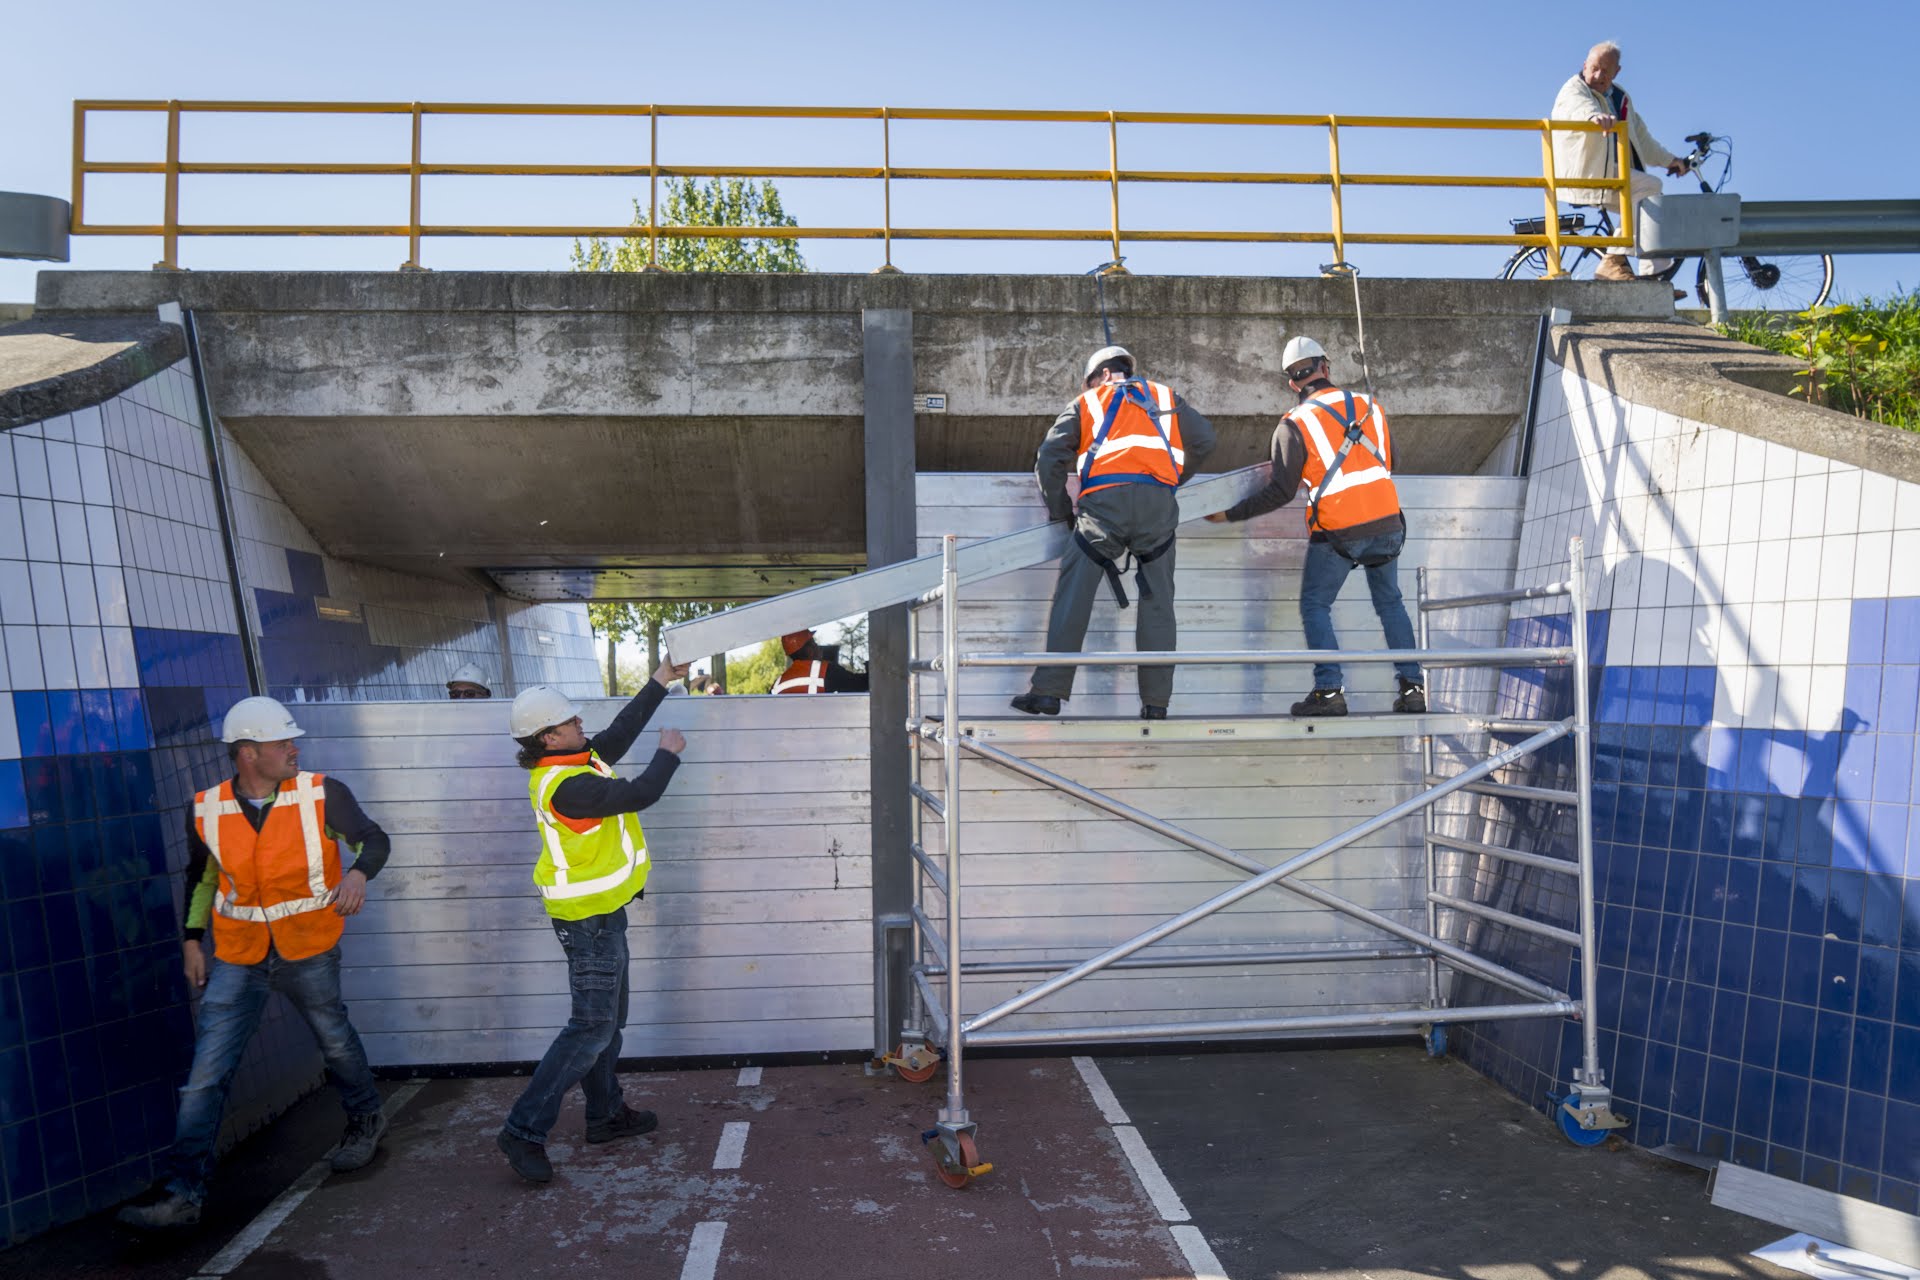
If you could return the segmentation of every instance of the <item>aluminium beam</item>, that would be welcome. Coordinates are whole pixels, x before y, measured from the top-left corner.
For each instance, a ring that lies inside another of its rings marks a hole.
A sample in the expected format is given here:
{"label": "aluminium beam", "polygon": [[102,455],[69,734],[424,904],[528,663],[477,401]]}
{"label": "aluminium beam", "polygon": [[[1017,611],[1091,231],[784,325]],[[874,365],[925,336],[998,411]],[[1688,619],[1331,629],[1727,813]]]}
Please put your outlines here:
{"label": "aluminium beam", "polygon": [[[667,629],[663,634],[668,653],[677,663],[757,644],[768,638],[894,605],[912,603],[941,585],[942,557],[934,553],[749,604]],[[961,586],[1059,558],[1069,543],[1071,524],[1055,521],[960,547],[958,554]],[[1264,464],[1221,475],[1194,479],[1177,491],[1182,523],[1227,509],[1264,486],[1269,469]]]}
{"label": "aluminium beam", "polygon": [[1341,1014],[1295,1015],[1258,1019],[1020,1029],[989,1031],[962,1028],[963,1041],[968,1047],[1017,1046],[1143,1039],[1194,1039],[1220,1036],[1341,1031],[1423,1027],[1438,1022],[1482,1022],[1575,1016],[1580,1006],[1569,1000],[1531,1004],[1431,1009],[1365,1011]]}
{"label": "aluminium beam", "polygon": [[1007,717],[960,718],[960,735],[981,742],[1103,744],[1148,741],[1167,743],[1401,738],[1411,735],[1463,736],[1486,731],[1487,718],[1462,713],[1384,714],[1310,719],[1272,716],[1176,717],[1156,722],[1116,717],[1057,718]]}

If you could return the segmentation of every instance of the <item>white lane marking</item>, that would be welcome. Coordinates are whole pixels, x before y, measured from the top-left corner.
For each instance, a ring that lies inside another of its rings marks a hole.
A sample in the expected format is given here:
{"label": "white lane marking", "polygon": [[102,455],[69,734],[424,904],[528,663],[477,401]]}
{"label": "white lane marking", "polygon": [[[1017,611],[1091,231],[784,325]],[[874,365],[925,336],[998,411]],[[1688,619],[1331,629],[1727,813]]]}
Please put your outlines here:
{"label": "white lane marking", "polygon": [[1136,1128],[1129,1125],[1114,1126],[1114,1132],[1155,1206],[1166,1222],[1183,1222],[1190,1219],[1190,1214],[1164,1174]]}
{"label": "white lane marking", "polygon": [[712,1167],[718,1171],[741,1168],[749,1127],[748,1121],[725,1122]]}
{"label": "white lane marking", "polygon": [[1075,1056],[1072,1061],[1106,1122],[1113,1125],[1130,1124],[1129,1118],[1094,1061],[1089,1056]]}
{"label": "white lane marking", "polygon": [[1169,1228],[1176,1243],[1181,1250],[1193,1272],[1195,1280],[1228,1280],[1226,1271],[1198,1228],[1190,1225],[1174,1225]]}
{"label": "white lane marking", "polygon": [[727,1227],[726,1222],[701,1222],[695,1226],[679,1280],[712,1280],[716,1273],[721,1247]]}
{"label": "white lane marking", "polygon": [[760,1085],[762,1077],[762,1068],[758,1066],[750,1066],[741,1068],[736,1082],[739,1087],[750,1087]]}
{"label": "white lane marking", "polygon": [[[195,1280],[220,1280],[239,1267],[299,1206],[332,1172],[330,1164],[323,1158],[310,1167],[275,1199],[210,1260],[203,1265]],[[426,1080],[411,1080],[400,1086],[383,1104],[382,1111],[390,1121],[425,1085]]]}

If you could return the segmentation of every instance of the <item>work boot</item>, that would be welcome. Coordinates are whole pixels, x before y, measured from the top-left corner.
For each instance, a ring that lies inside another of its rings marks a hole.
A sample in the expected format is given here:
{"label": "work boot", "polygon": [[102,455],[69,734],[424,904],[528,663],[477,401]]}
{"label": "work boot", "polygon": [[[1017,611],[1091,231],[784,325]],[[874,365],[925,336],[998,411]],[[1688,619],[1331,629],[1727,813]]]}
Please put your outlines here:
{"label": "work boot", "polygon": [[200,1204],[176,1192],[168,1192],[164,1197],[146,1205],[127,1205],[119,1210],[115,1218],[120,1224],[139,1230],[154,1231],[193,1226],[199,1222],[201,1213]]}
{"label": "work boot", "polygon": [[387,1117],[380,1110],[368,1113],[349,1115],[341,1141],[332,1152],[329,1159],[330,1167],[336,1172],[347,1172],[362,1168],[372,1161],[380,1142],[389,1128]]}
{"label": "work boot", "polygon": [[1143,704],[1140,709],[1140,718],[1144,720],[1163,720],[1167,718],[1168,708],[1164,706],[1158,706],[1150,704]]}
{"label": "work boot", "polygon": [[516,1137],[503,1129],[497,1137],[497,1144],[507,1158],[512,1169],[523,1178],[536,1183],[546,1183],[551,1181],[553,1172],[543,1145]]}
{"label": "work boot", "polygon": [[1059,715],[1063,699],[1050,695],[1028,692],[1014,697],[1011,701],[1011,705],[1014,709],[1030,715]]}
{"label": "work boot", "polygon": [[590,1143],[604,1143],[627,1137],[643,1135],[654,1130],[658,1123],[655,1113],[650,1110],[635,1110],[623,1104],[619,1112],[609,1120],[588,1126],[585,1139]]}
{"label": "work boot", "polygon": [[1329,689],[1315,688],[1303,701],[1292,704],[1291,713],[1294,717],[1340,717],[1349,714],[1343,690],[1339,688]]}
{"label": "work boot", "polygon": [[1404,713],[1425,713],[1428,709],[1424,686],[1421,682],[1398,676],[1399,694],[1392,705],[1393,712]]}
{"label": "work boot", "polygon": [[1596,268],[1594,275],[1595,280],[1632,281],[1638,278],[1625,254],[1605,254]]}

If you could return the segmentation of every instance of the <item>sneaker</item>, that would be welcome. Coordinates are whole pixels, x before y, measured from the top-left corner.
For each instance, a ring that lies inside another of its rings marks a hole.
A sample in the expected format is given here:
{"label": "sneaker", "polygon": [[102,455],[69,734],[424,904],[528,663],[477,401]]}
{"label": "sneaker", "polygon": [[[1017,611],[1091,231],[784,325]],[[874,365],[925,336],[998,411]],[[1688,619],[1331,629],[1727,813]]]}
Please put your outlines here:
{"label": "sneaker", "polygon": [[643,1135],[654,1130],[658,1123],[655,1113],[650,1110],[635,1110],[623,1104],[620,1111],[607,1121],[588,1125],[585,1139],[590,1143],[604,1143],[627,1137]]}
{"label": "sneaker", "polygon": [[1423,683],[1398,677],[1399,694],[1392,705],[1392,711],[1399,713],[1425,713],[1428,707]]}
{"label": "sneaker", "polygon": [[199,1222],[201,1214],[200,1204],[176,1192],[169,1192],[162,1198],[147,1205],[127,1205],[119,1210],[115,1218],[120,1224],[140,1230],[162,1230],[192,1226]]}
{"label": "sneaker", "polygon": [[349,1115],[341,1141],[329,1156],[330,1167],[336,1172],[347,1172],[362,1168],[371,1162],[382,1139],[388,1130],[389,1124],[384,1112],[376,1111],[370,1113]]}
{"label": "sneaker", "polygon": [[551,1181],[553,1172],[543,1144],[521,1139],[502,1129],[497,1138],[497,1145],[506,1156],[512,1169],[523,1178],[536,1183],[546,1183]]}
{"label": "sneaker", "polygon": [[1144,720],[1165,720],[1168,715],[1168,708],[1164,706],[1158,706],[1150,704],[1142,704],[1140,711],[1140,718]]}
{"label": "sneaker", "polygon": [[1029,714],[1059,715],[1061,710],[1062,699],[1054,696],[1030,692],[1013,697],[1010,705],[1016,710]]}
{"label": "sneaker", "polygon": [[1605,254],[1593,273],[1596,280],[1624,281],[1632,281],[1639,279],[1627,257],[1622,254]]}
{"label": "sneaker", "polygon": [[1292,704],[1291,713],[1294,717],[1334,717],[1345,716],[1349,713],[1343,689],[1323,689],[1315,688],[1303,701]]}

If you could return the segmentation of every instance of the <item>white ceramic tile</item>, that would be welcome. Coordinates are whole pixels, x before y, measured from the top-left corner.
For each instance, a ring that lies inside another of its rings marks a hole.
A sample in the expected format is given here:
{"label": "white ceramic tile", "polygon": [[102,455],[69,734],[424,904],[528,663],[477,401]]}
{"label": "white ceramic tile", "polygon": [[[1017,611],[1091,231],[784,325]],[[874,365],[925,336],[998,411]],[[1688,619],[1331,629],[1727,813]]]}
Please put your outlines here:
{"label": "white ceramic tile", "polygon": [[1677,437],[1677,457],[1676,480],[1677,488],[1682,491],[1701,488],[1706,482],[1708,467],[1709,443],[1705,435],[1690,429]]}
{"label": "white ceramic tile", "polygon": [[1741,438],[1739,434],[1722,428],[1707,427],[1704,436],[1709,448],[1704,481],[1711,486],[1729,486],[1735,482],[1738,443]]}
{"label": "white ceramic tile", "polygon": [[1657,609],[1665,606],[1669,567],[1665,560],[1654,556],[1643,556],[1640,561],[1639,588],[1635,603],[1642,609]]}
{"label": "white ceramic tile", "polygon": [[1716,605],[1700,604],[1690,610],[1689,636],[1686,663],[1693,666],[1706,666],[1714,664],[1717,650],[1720,622],[1720,611]]}
{"label": "white ceramic tile", "polygon": [[1728,548],[1722,544],[1698,548],[1696,576],[1701,599],[1707,602],[1717,604],[1725,598]]}
{"label": "white ceramic tile", "polygon": [[101,621],[108,628],[130,626],[131,619],[127,587],[122,570],[118,566],[101,566],[94,567],[93,573],[96,603]]}
{"label": "white ceramic tile", "polygon": [[108,672],[113,687],[139,687],[139,671],[136,652],[131,629],[126,627],[106,627],[103,632]]}
{"label": "white ceramic tile", "polygon": [[1668,608],[1681,607],[1690,608],[1702,598],[1698,565],[1693,554],[1688,549],[1676,547],[1672,553],[1668,564],[1667,585],[1664,603]]}
{"label": "white ceramic tile", "polygon": [[1665,608],[1643,608],[1636,611],[1634,618],[1633,665],[1655,665],[1659,663],[1665,624]]}
{"label": "white ceramic tile", "polygon": [[92,562],[87,532],[86,508],[76,503],[55,502],[53,506],[60,547],[60,558],[67,562],[84,564]]}
{"label": "white ceramic tile", "polygon": [[71,689],[77,687],[77,672],[69,629],[63,626],[42,625],[36,628],[38,633],[43,677],[46,687],[52,689]]}
{"label": "white ceramic tile", "polygon": [[42,624],[65,624],[68,620],[62,566],[57,563],[33,562],[29,567],[35,621]]}
{"label": "white ceramic tile", "polygon": [[1793,492],[1791,518],[1791,535],[1796,538],[1817,537],[1824,531],[1827,495],[1826,491],[1827,477],[1823,474],[1798,477],[1793,483]]}
{"label": "white ceramic tile", "polygon": [[1847,670],[1844,665],[1816,665],[1812,670],[1810,689],[1808,697],[1806,728],[1811,731],[1826,732],[1839,727],[1844,709],[1845,689]]}
{"label": "white ceramic tile", "polygon": [[1902,528],[1894,532],[1893,536],[1889,594],[1896,597],[1920,596],[1920,528]]}
{"label": "white ceramic tile", "polygon": [[50,440],[44,446],[52,498],[58,501],[80,502],[84,499],[78,456],[75,446],[70,443]]}
{"label": "white ceramic tile", "polygon": [[1667,496],[1657,496],[1648,500],[1642,547],[1648,555],[1665,555],[1675,544],[1675,532],[1673,526],[1673,513]]}
{"label": "white ceramic tile", "polygon": [[1816,645],[1815,640],[1818,603],[1790,601],[1783,606],[1779,655],[1781,664],[1811,665],[1816,659]]}
{"label": "white ceramic tile", "polygon": [[1853,580],[1856,568],[1857,534],[1834,534],[1820,539],[1821,558],[1818,594],[1820,599],[1851,599],[1853,594]]}
{"label": "white ceramic tile", "polygon": [[76,687],[84,689],[98,689],[111,687],[112,682],[105,642],[100,628],[83,626],[71,628],[72,649],[76,671]]}
{"label": "white ceramic tile", "polygon": [[1776,666],[1782,661],[1782,632],[1785,606],[1777,602],[1758,602],[1753,605],[1748,621],[1748,650],[1751,662],[1756,665]]}
{"label": "white ceramic tile", "polygon": [[1795,486],[1793,477],[1768,479],[1760,487],[1762,538],[1783,538],[1790,533]]}
{"label": "white ceramic tile", "polygon": [[1920,484],[1897,480],[1895,487],[1896,492],[1895,505],[1895,528],[1900,529],[1920,528]]}
{"label": "white ceramic tile", "polygon": [[1804,537],[1786,543],[1787,553],[1784,582],[1784,598],[1789,601],[1812,601],[1820,598],[1821,568],[1824,537]]}
{"label": "white ceramic tile", "polygon": [[[66,621],[73,625],[99,625],[98,607],[91,567],[86,565],[64,565],[58,567],[62,581],[62,593],[67,613]],[[58,621],[42,614],[40,621]]]}
{"label": "white ceramic tile", "polygon": [[1852,603],[1850,599],[1822,599],[1813,606],[1814,626],[1812,662],[1821,665],[1846,664],[1848,656]]}
{"label": "white ceramic tile", "polygon": [[1729,601],[1722,607],[1721,616],[1719,663],[1724,668],[1727,664],[1749,665],[1756,661],[1752,648],[1753,612],[1758,606],[1750,602]]}
{"label": "white ceramic tile", "polygon": [[1801,456],[1796,450],[1770,442],[1765,442],[1763,453],[1765,461],[1765,479],[1769,481],[1778,480],[1792,480],[1798,473],[1798,464]]}
{"label": "white ceramic tile", "polygon": [[1687,547],[1697,547],[1705,543],[1704,532],[1706,491],[1698,488],[1683,491],[1673,497],[1673,517],[1676,545]]}
{"label": "white ceramic tile", "polygon": [[1671,607],[1661,610],[1662,630],[1660,649],[1660,664],[1677,666],[1686,664],[1693,647],[1692,610],[1691,606],[1683,608]]}
{"label": "white ceramic tile", "polygon": [[1762,499],[1763,485],[1759,483],[1745,483],[1734,486],[1731,492],[1730,522],[1727,541],[1731,543],[1750,543],[1758,541],[1761,535],[1764,507]]}
{"label": "white ceramic tile", "polygon": [[1778,672],[1773,668],[1751,665],[1747,670],[1745,721],[1747,725],[1756,727],[1771,726],[1775,723],[1779,686]]}
{"label": "white ceramic tile", "polygon": [[1892,477],[1874,472],[1863,472],[1861,476],[1861,489],[1859,501],[1859,529],[1862,533],[1890,530],[1894,527],[1896,482]]}
{"label": "white ceramic tile", "polygon": [[20,496],[44,499],[51,498],[51,488],[48,476],[44,441],[17,430],[7,433],[14,457],[16,482]]}
{"label": "white ceramic tile", "polygon": [[1814,668],[1805,664],[1787,664],[1777,670],[1777,697],[1774,709],[1774,723],[1781,729],[1795,731],[1807,729],[1812,712]]}
{"label": "white ceramic tile", "polygon": [[1857,538],[1853,594],[1857,598],[1879,598],[1889,595],[1892,536],[1890,532],[1861,533]]}
{"label": "white ceramic tile", "polygon": [[1823,456],[1795,450],[1796,475],[1801,477],[1827,474],[1832,465],[1828,459]]}
{"label": "white ceramic tile", "polygon": [[1862,475],[1857,469],[1847,468],[1831,472],[1828,477],[1823,531],[1828,534],[1858,532],[1859,506],[1862,487]]}
{"label": "white ceramic tile", "polygon": [[1713,721],[1716,725],[1737,728],[1745,724],[1747,693],[1752,668],[1743,664],[1730,662],[1723,656],[1716,673]]}
{"label": "white ceramic tile", "polygon": [[37,690],[46,688],[43,678],[37,627],[8,625],[3,628],[7,653],[7,665],[11,688],[17,690]]}
{"label": "white ceramic tile", "polygon": [[1758,548],[1752,600],[1776,602],[1786,599],[1786,573],[1790,543],[1784,540],[1761,541]]}

